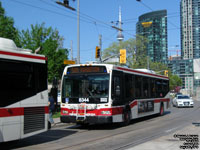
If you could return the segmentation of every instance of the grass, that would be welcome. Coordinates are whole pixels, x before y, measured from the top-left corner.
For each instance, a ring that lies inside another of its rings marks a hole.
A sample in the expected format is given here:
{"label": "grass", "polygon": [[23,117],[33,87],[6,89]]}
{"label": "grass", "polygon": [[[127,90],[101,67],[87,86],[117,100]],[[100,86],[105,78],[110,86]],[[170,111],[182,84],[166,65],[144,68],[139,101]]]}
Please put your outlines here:
{"label": "grass", "polygon": [[60,111],[58,112],[54,112],[52,117],[55,118],[59,118],[61,115]]}

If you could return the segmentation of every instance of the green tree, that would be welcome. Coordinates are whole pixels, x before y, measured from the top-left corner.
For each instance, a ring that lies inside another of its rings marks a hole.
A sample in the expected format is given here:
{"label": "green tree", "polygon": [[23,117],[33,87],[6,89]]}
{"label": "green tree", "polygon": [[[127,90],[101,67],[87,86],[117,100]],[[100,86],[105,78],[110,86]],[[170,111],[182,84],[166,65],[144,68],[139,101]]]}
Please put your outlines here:
{"label": "green tree", "polygon": [[16,45],[19,46],[18,31],[14,26],[14,22],[13,18],[9,17],[8,18],[5,14],[5,11],[3,7],[2,8],[2,4],[0,1],[0,37],[11,39],[14,41],[15,41]]}
{"label": "green tree", "polygon": [[170,90],[174,90],[177,86],[182,86],[182,81],[180,77],[176,75],[171,75],[169,76],[170,80],[170,85],[169,83],[170,87]]}
{"label": "green tree", "polygon": [[169,70],[168,66],[166,64],[159,62],[154,62],[150,61],[150,69],[154,71],[158,74],[164,75],[164,71],[167,70]]}
{"label": "green tree", "polygon": [[40,51],[37,53],[42,54],[48,57],[48,81],[51,82],[52,82],[53,78],[56,77],[59,79],[61,76],[64,68],[64,64],[63,63],[64,59],[67,59],[68,55],[68,51],[67,50],[63,48],[63,37],[60,36],[58,31],[56,29],[52,29],[51,27],[46,28],[44,23],[41,24],[31,25],[31,29],[23,30],[20,33],[20,44],[23,48],[30,49],[34,52],[32,53],[34,53],[36,49],[40,47]]}
{"label": "green tree", "polygon": [[[119,54],[120,49],[126,49],[127,62],[126,65],[131,68],[144,68],[144,64],[148,61],[144,62],[144,59],[148,59],[147,58],[145,54],[147,54],[143,51],[145,50],[145,45],[147,41],[147,39],[146,39],[141,36],[136,36],[138,37],[137,40],[132,38],[126,41],[117,42],[113,42],[110,46],[111,47],[106,48],[103,52],[103,58],[104,58],[115,55]],[[118,62],[117,64],[119,64]]]}
{"label": "green tree", "polygon": [[[103,58],[119,54],[120,49],[126,49],[127,51],[127,61],[126,65],[130,68],[136,69],[147,68],[147,63],[149,63],[149,69],[154,71],[158,74],[164,75],[164,71],[167,70],[169,70],[170,88],[170,90],[174,89],[177,86],[181,86],[182,84],[182,82],[180,78],[176,75],[172,75],[170,70],[167,65],[160,62],[152,62],[147,56],[147,54],[145,50],[146,47],[144,46],[147,44],[148,40],[141,36],[137,36],[137,38],[135,39],[130,39],[126,41],[116,42],[112,43],[108,48],[103,51]],[[118,65],[120,64],[118,63],[114,63]]]}

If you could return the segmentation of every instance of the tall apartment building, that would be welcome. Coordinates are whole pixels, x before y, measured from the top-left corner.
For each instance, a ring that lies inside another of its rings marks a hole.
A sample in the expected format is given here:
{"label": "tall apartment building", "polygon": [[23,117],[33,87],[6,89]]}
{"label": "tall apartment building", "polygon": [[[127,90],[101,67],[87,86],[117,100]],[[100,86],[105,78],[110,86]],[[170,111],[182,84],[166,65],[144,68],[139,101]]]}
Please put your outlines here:
{"label": "tall apartment building", "polygon": [[[167,34],[167,10],[158,10],[160,11],[155,11],[141,15],[140,17],[139,15],[139,20],[136,25],[136,34],[144,37],[149,40],[148,41],[146,47],[146,54],[152,61],[157,62],[164,62],[166,61],[168,57]],[[145,26],[147,25],[144,23],[149,23],[149,25]]]}
{"label": "tall apartment building", "polygon": [[191,95],[193,96],[198,95],[199,99],[200,97],[200,63],[200,59],[190,59],[180,60],[176,59],[174,60],[168,61],[168,67],[171,69],[172,73],[178,75],[182,80],[182,86],[181,88],[186,92],[185,94]]}
{"label": "tall apartment building", "polygon": [[181,0],[180,5],[181,24],[181,55],[182,59],[191,59],[200,58],[200,0]]}

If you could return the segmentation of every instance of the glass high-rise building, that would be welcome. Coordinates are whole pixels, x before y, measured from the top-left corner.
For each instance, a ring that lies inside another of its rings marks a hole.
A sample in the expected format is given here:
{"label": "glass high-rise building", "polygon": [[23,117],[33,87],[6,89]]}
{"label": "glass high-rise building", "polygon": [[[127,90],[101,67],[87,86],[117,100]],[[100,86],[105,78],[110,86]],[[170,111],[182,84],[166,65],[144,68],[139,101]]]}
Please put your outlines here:
{"label": "glass high-rise building", "polygon": [[140,16],[136,26],[136,34],[139,35],[144,36],[148,41],[146,47],[146,54],[152,61],[157,62],[166,62],[168,58],[168,51],[167,42],[168,44],[167,37],[167,10],[158,10],[160,11],[155,11],[148,13],[144,14]]}
{"label": "glass high-rise building", "polygon": [[200,58],[200,0],[181,0],[180,5],[181,24],[181,55],[182,59],[189,59]]}

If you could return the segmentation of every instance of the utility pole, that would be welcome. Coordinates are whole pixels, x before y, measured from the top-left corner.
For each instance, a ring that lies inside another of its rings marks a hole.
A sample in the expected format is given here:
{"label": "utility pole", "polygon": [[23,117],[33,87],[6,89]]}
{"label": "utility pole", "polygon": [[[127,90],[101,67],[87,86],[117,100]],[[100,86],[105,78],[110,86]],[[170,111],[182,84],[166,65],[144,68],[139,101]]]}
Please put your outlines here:
{"label": "utility pole", "polygon": [[100,56],[99,59],[101,63],[102,59],[101,61],[102,51],[102,35],[100,33],[99,38],[99,42],[100,52]]}
{"label": "utility pole", "polygon": [[[79,0],[77,0],[77,59],[77,64],[80,64],[80,4]],[[56,3],[65,7],[74,11],[76,10],[76,9],[75,9],[70,6],[69,5],[69,0],[63,0],[63,3],[59,1],[56,2]],[[74,1],[76,0],[72,0]]]}
{"label": "utility pole", "polygon": [[[119,19],[116,23],[117,26],[118,23],[118,27],[117,27],[113,25],[111,27],[117,30],[118,32],[117,39],[118,41],[122,41],[124,38],[123,34],[122,33],[123,29],[122,28],[122,21],[121,12],[121,8],[119,5]],[[111,23],[115,23],[115,22],[112,21]]]}
{"label": "utility pole", "polygon": [[117,38],[119,42],[122,41],[123,41],[124,37],[122,33],[122,23],[121,14],[121,7],[119,7],[119,29],[121,29],[121,30],[118,30],[118,33]]}
{"label": "utility pole", "polygon": [[77,64],[80,64],[80,4],[79,0],[77,0]]}
{"label": "utility pole", "polygon": [[73,41],[71,39],[71,60],[73,60]]}

